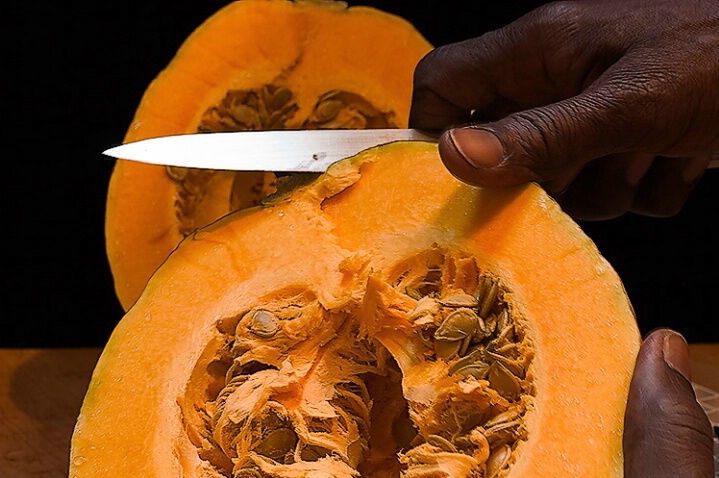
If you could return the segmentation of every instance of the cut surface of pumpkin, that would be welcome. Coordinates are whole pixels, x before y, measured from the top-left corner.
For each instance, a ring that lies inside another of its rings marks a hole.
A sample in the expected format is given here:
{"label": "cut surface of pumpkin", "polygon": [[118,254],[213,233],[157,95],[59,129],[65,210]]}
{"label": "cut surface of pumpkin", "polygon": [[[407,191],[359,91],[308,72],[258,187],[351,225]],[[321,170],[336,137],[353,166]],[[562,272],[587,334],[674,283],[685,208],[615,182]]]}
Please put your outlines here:
{"label": "cut surface of pumpkin", "polygon": [[[343,2],[325,1],[243,0],[230,4],[211,17],[188,37],[168,66],[147,88],[125,137],[125,142],[175,134],[253,130],[341,128],[347,129],[407,127],[413,68],[431,46],[409,23],[400,18],[369,7],[347,7]],[[118,298],[125,310],[137,299],[150,276],[183,237],[232,211],[254,206],[275,190],[275,175],[270,172],[233,172],[158,166],[118,160],[111,177],[106,204],[106,248]]]}
{"label": "cut surface of pumpkin", "polygon": [[632,309],[619,278],[594,245],[539,186],[529,185],[509,190],[487,190],[460,183],[443,168],[435,144],[400,141],[372,149],[336,164],[315,181],[247,210],[235,212],[187,237],[152,277],[145,291],[116,328],[96,367],[72,440],[70,477],[228,477],[601,477],[622,476],[623,409],[640,340]]}

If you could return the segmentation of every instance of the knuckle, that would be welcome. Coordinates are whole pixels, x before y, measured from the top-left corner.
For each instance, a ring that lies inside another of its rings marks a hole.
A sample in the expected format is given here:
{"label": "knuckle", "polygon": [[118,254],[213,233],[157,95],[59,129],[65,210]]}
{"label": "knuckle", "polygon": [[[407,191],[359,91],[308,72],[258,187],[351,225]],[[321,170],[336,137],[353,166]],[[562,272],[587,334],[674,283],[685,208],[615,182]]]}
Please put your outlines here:
{"label": "knuckle", "polygon": [[572,141],[569,132],[575,127],[570,116],[560,109],[546,107],[521,112],[511,115],[506,123],[507,133],[506,137],[512,138],[510,151],[518,156],[518,160],[522,159],[532,164],[534,169],[544,177],[548,176],[553,169],[569,166],[572,159],[576,158],[578,151],[572,147]]}
{"label": "knuckle", "polygon": [[548,3],[539,7],[534,11],[533,18],[538,27],[555,27],[558,25],[576,25],[580,23],[583,17],[585,9],[576,2],[561,0]]}
{"label": "knuckle", "polygon": [[431,90],[442,85],[447,78],[447,66],[452,62],[450,50],[452,47],[448,45],[435,48],[422,57],[415,67],[413,75],[414,83],[414,88],[420,90],[424,89]]}
{"label": "knuckle", "polygon": [[606,76],[606,82],[597,92],[606,104],[606,109],[613,112],[613,116],[622,127],[617,131],[618,137],[628,148],[650,150],[660,153],[682,151],[677,148],[692,128],[696,128],[700,121],[696,120],[704,108],[705,96],[698,92],[704,89],[693,86],[698,82],[689,75],[677,69],[668,68],[658,52],[646,52],[638,69],[636,62],[629,62],[625,65],[619,64]]}

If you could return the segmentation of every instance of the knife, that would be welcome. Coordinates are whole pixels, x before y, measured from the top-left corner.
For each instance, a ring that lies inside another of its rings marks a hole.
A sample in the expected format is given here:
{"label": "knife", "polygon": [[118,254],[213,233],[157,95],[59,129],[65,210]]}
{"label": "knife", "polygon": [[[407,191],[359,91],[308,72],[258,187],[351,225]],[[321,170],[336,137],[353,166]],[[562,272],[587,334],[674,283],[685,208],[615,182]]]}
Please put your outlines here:
{"label": "knife", "polygon": [[381,144],[406,140],[437,142],[440,133],[410,129],[368,129],[364,130],[300,130],[254,131],[188,134],[160,137],[128,143],[108,149],[102,153],[112,157],[161,165],[222,170],[294,172],[323,172],[332,164],[342,159],[353,156],[361,151]]}
{"label": "knife", "polygon": [[[103,154],[115,158],[138,161],[158,165],[219,170],[296,172],[323,172],[332,164],[342,159],[353,156],[366,149],[382,144],[398,141],[422,141],[437,142],[440,132],[411,129],[366,129],[362,130],[301,130],[253,131],[187,134],[160,137],[131,142],[108,149]],[[708,168],[719,168],[719,152],[713,155]]]}

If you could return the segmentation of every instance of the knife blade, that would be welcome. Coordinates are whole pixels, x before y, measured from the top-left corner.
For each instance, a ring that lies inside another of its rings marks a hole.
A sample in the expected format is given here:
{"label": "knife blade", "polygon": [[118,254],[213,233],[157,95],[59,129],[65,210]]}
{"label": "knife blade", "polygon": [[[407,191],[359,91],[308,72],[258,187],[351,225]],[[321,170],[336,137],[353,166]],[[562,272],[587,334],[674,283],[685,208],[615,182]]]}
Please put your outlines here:
{"label": "knife blade", "polygon": [[[159,165],[220,170],[295,172],[323,172],[333,163],[375,146],[396,141],[422,141],[437,142],[440,132],[411,129],[367,129],[363,130],[302,130],[254,131],[187,134],[158,137],[119,145],[102,152],[107,156]],[[719,152],[713,154],[708,168],[719,168]]]}
{"label": "knife blade", "polygon": [[252,131],[188,134],[159,137],[127,143],[105,150],[103,154],[111,157],[160,165],[223,170],[296,172],[323,172],[333,163],[356,154],[371,147],[390,142],[411,140],[436,142],[439,134],[415,129],[367,129],[363,130],[304,130]]}

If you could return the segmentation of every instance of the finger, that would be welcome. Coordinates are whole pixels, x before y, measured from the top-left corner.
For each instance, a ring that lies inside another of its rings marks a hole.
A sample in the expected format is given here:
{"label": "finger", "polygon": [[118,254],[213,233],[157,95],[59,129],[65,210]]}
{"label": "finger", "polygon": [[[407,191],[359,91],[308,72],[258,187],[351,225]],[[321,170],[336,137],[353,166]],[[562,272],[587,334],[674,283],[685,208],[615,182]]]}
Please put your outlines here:
{"label": "finger", "polygon": [[472,110],[482,119],[497,119],[507,113],[551,103],[578,93],[621,54],[619,50],[613,55],[608,55],[594,36],[578,26],[586,15],[586,8],[567,2],[546,5],[533,11],[507,26],[472,39],[439,47],[427,54],[418,64],[415,70],[409,123],[411,127],[437,129],[466,122]]}
{"label": "finger", "polygon": [[637,190],[633,203],[629,209],[635,213],[648,216],[659,217],[667,217],[677,214],[686,202],[711,160],[710,155],[690,158],[658,158],[643,178]]}
{"label": "finger", "polygon": [[656,157],[652,154],[632,153],[621,153],[593,161],[577,175],[576,179],[566,187],[566,191],[558,199],[564,211],[577,220],[604,220],[618,217],[630,210],[634,201],[636,189]]}
{"label": "finger", "polygon": [[705,413],[697,401],[689,379],[690,369],[688,349],[682,335],[667,329],[660,329],[649,335],[641,346],[630,387],[625,419],[624,444],[624,469],[626,478],[642,478],[711,477],[713,473],[713,442],[711,425]]}
{"label": "finger", "polygon": [[[448,147],[440,152],[451,169],[466,170],[465,181],[483,186],[503,187],[530,180],[542,183],[550,181],[572,165],[585,164],[591,160],[622,152],[641,151],[674,156],[687,156],[705,151],[712,136],[708,131],[711,123],[707,114],[695,114],[699,109],[693,104],[678,104],[675,97],[694,97],[683,91],[677,92],[676,79],[666,72],[666,64],[663,68],[647,67],[647,52],[632,52],[613,65],[587,89],[578,95],[547,105],[515,113],[495,122],[455,128],[449,131]],[[502,145],[499,154],[486,156],[487,149],[482,143],[493,142]],[[691,82],[686,81],[681,88],[688,88]],[[687,128],[677,128],[676,124],[684,124]]]}
{"label": "finger", "polygon": [[436,48],[421,59],[414,71],[414,80],[409,122],[411,128],[441,129],[450,125],[461,124],[468,121],[472,110],[492,103],[496,98],[496,92],[486,73],[490,69],[488,63],[492,63],[488,58],[483,47],[489,34],[482,37]]}

